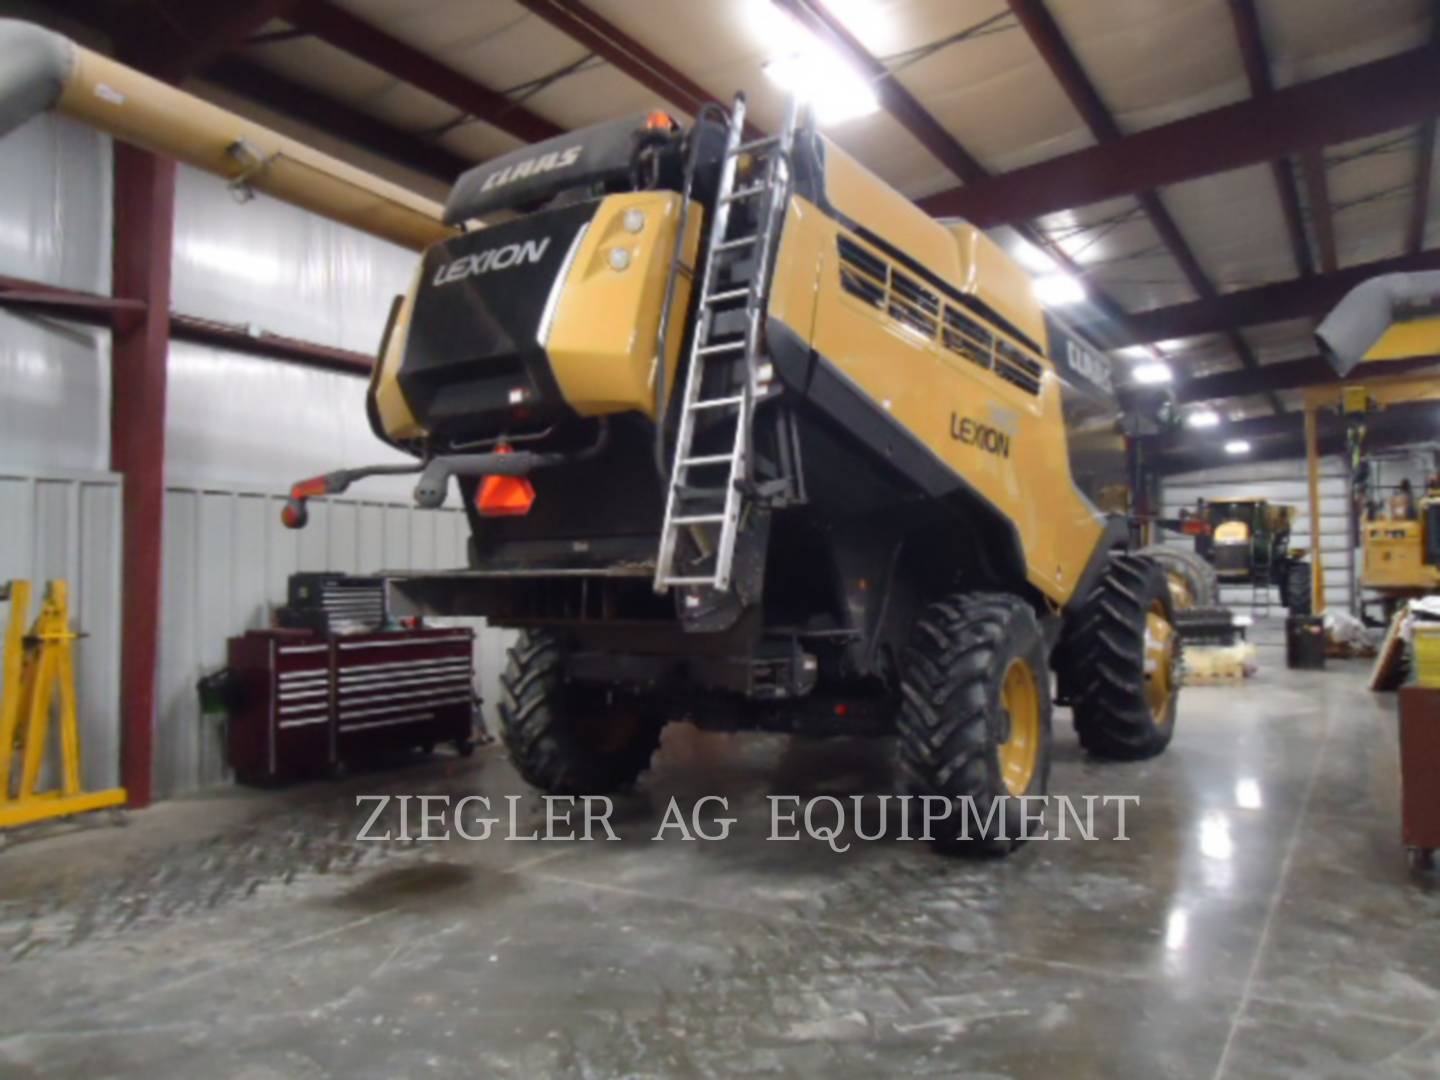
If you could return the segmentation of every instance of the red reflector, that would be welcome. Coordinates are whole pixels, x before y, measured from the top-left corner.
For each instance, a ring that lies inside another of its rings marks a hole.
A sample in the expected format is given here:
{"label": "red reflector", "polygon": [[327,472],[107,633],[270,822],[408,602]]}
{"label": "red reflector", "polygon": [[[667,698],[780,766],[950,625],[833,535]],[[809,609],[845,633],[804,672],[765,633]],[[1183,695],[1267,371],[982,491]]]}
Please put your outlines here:
{"label": "red reflector", "polygon": [[535,490],[527,477],[488,476],[482,482],[476,501],[477,508],[482,516],[522,516],[528,513],[535,499]]}
{"label": "red reflector", "polygon": [[646,128],[652,130],[672,130],[675,125],[674,120],[665,112],[661,110],[652,110],[646,118]]}
{"label": "red reflector", "polygon": [[[527,477],[491,476],[484,477],[476,497],[476,508],[482,516],[522,516],[528,513],[535,499],[535,490]],[[513,452],[510,446],[502,444],[496,447],[497,453],[506,454]]]}
{"label": "red reflector", "polygon": [[1210,523],[1202,520],[1192,520],[1182,523],[1181,532],[1186,535],[1209,535],[1211,531]]}

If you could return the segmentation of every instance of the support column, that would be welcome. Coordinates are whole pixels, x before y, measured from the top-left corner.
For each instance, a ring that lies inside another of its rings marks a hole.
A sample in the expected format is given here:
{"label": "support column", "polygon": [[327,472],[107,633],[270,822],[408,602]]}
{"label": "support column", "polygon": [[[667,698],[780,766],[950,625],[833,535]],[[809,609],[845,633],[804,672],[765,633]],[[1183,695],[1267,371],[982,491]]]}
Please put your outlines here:
{"label": "support column", "polygon": [[113,332],[111,364],[111,468],[122,475],[121,778],[132,807],[144,807],[151,802],[161,596],[165,421],[171,268],[176,169],[174,161],[118,142],[114,146],[114,183],[113,296],[145,303],[144,316]]}
{"label": "support column", "polygon": [[1312,611],[1317,613],[1325,611],[1324,574],[1322,562],[1319,484],[1319,453],[1316,409],[1307,403],[1304,409],[1304,429],[1308,474],[1308,493],[1310,536],[1310,553],[1312,569]]}

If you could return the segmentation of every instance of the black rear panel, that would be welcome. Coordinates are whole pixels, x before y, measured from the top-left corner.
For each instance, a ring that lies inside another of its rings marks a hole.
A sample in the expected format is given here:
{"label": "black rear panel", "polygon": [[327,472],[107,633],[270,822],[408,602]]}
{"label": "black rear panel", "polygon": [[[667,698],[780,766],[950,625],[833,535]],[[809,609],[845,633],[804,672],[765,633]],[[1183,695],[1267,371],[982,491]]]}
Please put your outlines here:
{"label": "black rear panel", "polygon": [[579,231],[591,221],[598,204],[591,201],[468,233],[433,246],[425,253],[418,292],[398,382],[415,417],[438,438],[487,438],[508,430],[541,426],[572,415],[559,391],[537,338],[551,293]]}

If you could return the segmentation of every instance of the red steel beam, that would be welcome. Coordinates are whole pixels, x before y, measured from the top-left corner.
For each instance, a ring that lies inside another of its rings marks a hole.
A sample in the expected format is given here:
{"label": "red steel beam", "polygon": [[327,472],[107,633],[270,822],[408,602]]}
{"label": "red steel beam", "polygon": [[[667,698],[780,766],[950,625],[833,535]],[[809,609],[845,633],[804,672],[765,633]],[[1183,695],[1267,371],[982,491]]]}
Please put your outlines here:
{"label": "red steel beam", "polygon": [[148,305],[142,300],[119,298],[68,289],[8,276],[0,276],[0,308],[15,308],[93,325],[108,326],[115,330],[128,331],[144,316]]}
{"label": "red steel beam", "polygon": [[225,57],[205,70],[202,78],[282,115],[290,116],[363,149],[448,185],[475,163],[436,143],[396,128],[257,65],[235,57]]}
{"label": "red steel beam", "polygon": [[[819,0],[775,0],[779,5],[876,81],[876,92],[885,108],[960,179],[978,184],[992,175],[906,91],[882,63],[869,52]],[[1047,252],[1065,272],[1076,278],[1082,277],[1086,271],[1031,223],[1015,223],[1015,229],[1026,241]],[[1090,303],[1106,316],[1108,323],[1098,330],[1098,337],[1105,338],[1111,328],[1127,328],[1127,311],[1112,298],[1091,284],[1089,291]]]}
{"label": "red steel beam", "polygon": [[[1216,401],[1259,393],[1295,389],[1338,382],[1340,378],[1323,358],[1316,356],[1262,366],[1258,372],[1237,371],[1188,380],[1176,387],[1176,399],[1182,403]],[[1384,362],[1382,373],[1389,375],[1410,374],[1427,369],[1440,362],[1440,358],[1431,357],[1409,360]]]}
{"label": "red steel beam", "polygon": [[170,319],[171,334],[174,338],[211,345],[230,350],[368,377],[375,362],[374,357],[366,354],[266,332],[256,333],[245,327],[172,312]]}
{"label": "red steel beam", "polygon": [[326,0],[300,0],[286,17],[289,22],[329,44],[496,127],[525,142],[538,142],[561,134],[566,130],[506,96],[439,62],[435,58],[369,24]]}
{"label": "red steel beam", "polygon": [[121,773],[131,806],[146,807],[152,799],[153,740],[160,631],[165,436],[166,366],[169,342],[168,303],[170,292],[176,172],[175,162],[117,141],[114,146],[114,204],[113,291],[116,297],[145,304],[143,319],[112,337],[111,416],[111,468],[122,474],[122,516]]}
{"label": "red steel beam", "polygon": [[[367,376],[374,365],[373,355],[343,349],[172,311],[168,314],[170,338],[207,344],[250,354]],[[144,299],[104,296],[0,275],[0,308],[13,307],[36,311],[70,321],[109,326],[125,334],[140,327],[150,306]]]}
{"label": "red steel beam", "polygon": [[[1252,97],[1265,99],[1274,91],[1268,55],[1254,0],[1230,0],[1230,10]],[[1298,275],[1305,278],[1315,271],[1306,232],[1294,173],[1286,159],[1269,162],[1286,226]]]}
{"label": "red steel beam", "polygon": [[1440,113],[1440,64],[1436,47],[1427,46],[1280,90],[1263,99],[1247,100],[1129,135],[1115,143],[1081,150],[928,197],[920,205],[935,215],[960,215],[983,227],[1020,220],[1205,176],[1415,124]]}
{"label": "red steel beam", "polygon": [[1392,273],[1440,270],[1440,249],[1343,268],[1333,273],[1275,283],[1224,294],[1212,300],[1201,300],[1131,314],[1127,326],[1105,328],[1095,324],[1086,328],[1096,333],[1105,332],[1120,345],[1147,343],[1222,331],[1226,326],[1247,326],[1324,315],[1349,291],[1371,277]]}
{"label": "red steel beam", "polygon": [[244,2],[168,5],[166,10],[153,12],[123,9],[94,0],[51,0],[55,7],[74,12],[84,20],[107,27],[118,52],[127,63],[170,83],[177,83],[225,54],[242,46],[249,36],[272,19],[285,14],[295,0],[248,0]]}
{"label": "red steel beam", "polygon": [[[1163,475],[1223,464],[1239,464],[1304,456],[1303,413],[1295,412],[1278,417],[1270,416],[1228,423],[1220,429],[1186,430],[1173,435],[1143,440],[1147,464]],[[1440,406],[1427,402],[1394,405],[1366,419],[1366,444],[1376,449],[1433,439],[1440,424]],[[1346,445],[1345,421],[1334,411],[1321,411],[1317,418],[1320,430],[1320,449],[1323,454],[1343,453]],[[1254,444],[1251,453],[1240,456],[1227,455],[1222,447],[1229,439],[1244,439]]]}
{"label": "red steel beam", "polygon": [[[705,103],[720,100],[634,39],[577,0],[517,0],[521,5],[664,100],[679,107],[694,117]],[[753,125],[746,125],[752,137],[760,133]]]}
{"label": "red steel beam", "polygon": [[1436,121],[1432,118],[1421,125],[1418,135],[1419,140],[1414,192],[1410,217],[1407,229],[1406,252],[1413,255],[1423,250],[1429,209],[1436,136]]}
{"label": "red steel beam", "polygon": [[[1116,143],[1123,138],[1120,128],[1042,0],[1008,0],[1009,7],[1097,141],[1103,145]],[[1193,290],[1203,299],[1215,299],[1216,290],[1157,192],[1147,190],[1138,193],[1138,200],[1153,227]],[[1241,334],[1232,327],[1226,330],[1227,341],[1246,369],[1257,370],[1258,362]],[[1284,411],[1279,399],[1271,393],[1270,400],[1275,412]]]}

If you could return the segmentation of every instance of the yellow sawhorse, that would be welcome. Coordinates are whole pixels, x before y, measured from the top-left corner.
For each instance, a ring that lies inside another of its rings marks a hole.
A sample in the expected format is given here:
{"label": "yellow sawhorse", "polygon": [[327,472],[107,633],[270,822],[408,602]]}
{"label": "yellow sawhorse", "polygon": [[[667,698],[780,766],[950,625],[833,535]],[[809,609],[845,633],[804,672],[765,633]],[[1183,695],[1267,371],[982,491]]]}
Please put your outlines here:
{"label": "yellow sawhorse", "polygon": [[[28,636],[24,631],[31,593],[29,581],[10,582],[11,617],[5,635],[0,691],[0,829],[123,805],[128,797],[123,787],[94,792],[82,791],[73,642],[79,637],[69,627],[67,582],[48,581],[39,616]],[[52,707],[57,701],[60,753],[58,789],[36,791],[50,734]]]}

